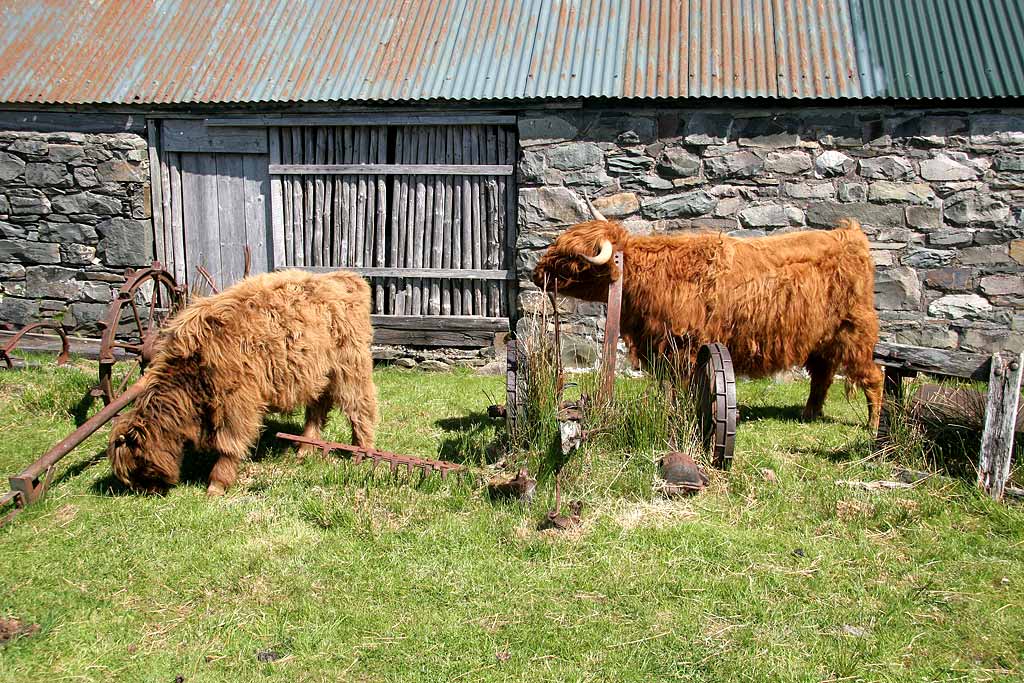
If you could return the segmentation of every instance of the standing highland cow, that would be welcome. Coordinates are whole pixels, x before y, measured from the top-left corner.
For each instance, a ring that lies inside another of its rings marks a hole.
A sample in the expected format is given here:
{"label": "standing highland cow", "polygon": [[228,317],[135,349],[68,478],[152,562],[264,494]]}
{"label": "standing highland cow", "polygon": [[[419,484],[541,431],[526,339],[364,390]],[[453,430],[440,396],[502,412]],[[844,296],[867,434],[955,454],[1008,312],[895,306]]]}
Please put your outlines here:
{"label": "standing highland cow", "polygon": [[[608,221],[591,206],[597,220],[577,224],[558,237],[539,261],[532,278],[539,287],[556,285],[559,293],[589,301],[605,302],[610,282],[624,275],[621,329],[635,362],[648,367],[660,356],[671,355],[674,349],[689,350],[691,360],[702,343],[722,342],[729,349],[736,372],[757,378],[803,364],[811,376],[811,391],[803,415],[805,419],[820,418],[826,394],[836,372],[841,370],[852,385],[862,388],[867,396],[870,427],[877,428],[881,407],[882,371],[872,362],[879,326],[874,304],[874,268],[866,238],[855,220],[844,219],[836,230],[799,232],[746,240],[711,232],[664,236],[634,236],[616,222]],[[611,257],[616,249],[623,252],[625,274],[619,272]]]}
{"label": "standing highland cow", "polygon": [[210,475],[208,495],[220,495],[236,480],[237,466],[257,440],[266,412],[287,412],[306,406],[305,436],[317,439],[332,407],[339,406],[351,420],[355,444],[372,448],[377,414],[376,390],[372,380],[370,289],[363,279],[346,271],[320,275],[292,270],[261,275],[243,280],[222,293],[195,301],[178,315],[161,331],[157,354],[144,375],[144,388],[130,412],[118,419],[111,432],[108,453],[116,478],[135,489],[157,493],[178,482],[185,445],[212,450],[219,455]]}

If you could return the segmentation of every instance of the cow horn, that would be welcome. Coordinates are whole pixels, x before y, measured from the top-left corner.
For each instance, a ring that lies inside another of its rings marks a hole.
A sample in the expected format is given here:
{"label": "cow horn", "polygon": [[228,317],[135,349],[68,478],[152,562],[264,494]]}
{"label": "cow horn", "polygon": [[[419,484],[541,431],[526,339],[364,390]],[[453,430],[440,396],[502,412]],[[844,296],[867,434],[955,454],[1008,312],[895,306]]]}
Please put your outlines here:
{"label": "cow horn", "polygon": [[596,209],[590,200],[588,193],[585,193],[585,199],[586,203],[590,210],[595,220],[606,221],[608,220],[601,212]]}
{"label": "cow horn", "polygon": [[584,258],[590,263],[596,265],[602,265],[608,263],[612,256],[613,248],[612,242],[604,238],[601,243],[601,248],[598,254],[592,257],[584,255]]}

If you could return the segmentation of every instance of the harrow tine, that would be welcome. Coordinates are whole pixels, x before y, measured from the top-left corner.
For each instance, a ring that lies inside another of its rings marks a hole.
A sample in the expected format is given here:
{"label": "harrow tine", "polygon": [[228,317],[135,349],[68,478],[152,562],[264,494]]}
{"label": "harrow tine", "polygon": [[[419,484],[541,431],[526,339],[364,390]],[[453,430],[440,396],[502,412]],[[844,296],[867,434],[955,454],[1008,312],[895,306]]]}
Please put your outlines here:
{"label": "harrow tine", "polygon": [[388,463],[391,474],[395,474],[400,466],[405,466],[407,477],[412,477],[413,469],[420,470],[425,477],[437,472],[441,474],[442,479],[446,479],[448,472],[461,470],[462,466],[451,462],[408,456],[355,446],[278,432],[277,438],[299,444],[311,445],[320,449],[325,456],[332,451],[341,451],[349,454],[355,464],[360,464],[367,460],[371,461],[371,474],[381,461]]}

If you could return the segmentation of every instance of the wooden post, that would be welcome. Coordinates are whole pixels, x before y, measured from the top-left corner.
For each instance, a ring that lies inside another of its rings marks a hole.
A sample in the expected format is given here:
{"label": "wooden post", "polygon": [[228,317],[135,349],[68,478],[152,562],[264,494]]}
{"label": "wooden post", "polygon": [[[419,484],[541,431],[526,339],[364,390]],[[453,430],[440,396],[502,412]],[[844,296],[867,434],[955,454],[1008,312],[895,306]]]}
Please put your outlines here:
{"label": "wooden post", "polygon": [[884,442],[889,437],[892,415],[894,409],[898,410],[903,398],[903,385],[904,372],[899,368],[891,366],[884,366],[883,396],[879,426],[876,438],[879,443]]}
{"label": "wooden post", "polygon": [[612,283],[609,289],[604,340],[603,347],[601,397],[601,401],[610,401],[614,395],[614,385],[620,324],[622,289],[622,285],[625,274],[623,266],[623,255],[621,251],[616,251],[613,257],[615,266],[619,269],[620,277]]}
{"label": "wooden post", "polygon": [[1002,499],[1010,470],[1016,417],[1020,396],[1024,355],[1005,352],[993,355],[991,362],[989,389],[981,447],[978,481],[979,485],[988,495],[997,500]]}

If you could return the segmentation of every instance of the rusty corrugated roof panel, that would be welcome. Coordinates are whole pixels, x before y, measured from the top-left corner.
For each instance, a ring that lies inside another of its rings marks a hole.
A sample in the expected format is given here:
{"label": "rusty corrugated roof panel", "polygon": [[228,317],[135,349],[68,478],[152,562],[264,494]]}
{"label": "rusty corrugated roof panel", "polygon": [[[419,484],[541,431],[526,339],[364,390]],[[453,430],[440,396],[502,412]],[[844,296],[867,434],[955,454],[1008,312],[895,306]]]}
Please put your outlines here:
{"label": "rusty corrugated roof panel", "polygon": [[[998,63],[1000,84],[977,92],[1020,94],[1020,60],[1001,64],[1003,53],[1017,49],[998,20],[999,9],[963,12],[970,0],[939,0],[947,14],[926,11],[930,0],[691,0],[153,0],[90,2],[79,0],[9,0],[0,5],[0,102],[161,104],[231,102],[478,100],[540,98],[676,98],[699,97],[849,98],[868,96],[946,97],[973,91],[971,81]],[[909,63],[917,65],[921,87],[899,83],[893,74]],[[941,64],[973,60],[954,77],[940,77]],[[985,22],[950,29],[954,10]],[[992,6],[1016,8],[1018,24],[1022,0],[993,0]],[[915,61],[922,50],[938,56],[923,65]],[[890,6],[913,6],[914,11],[898,11]]]}

